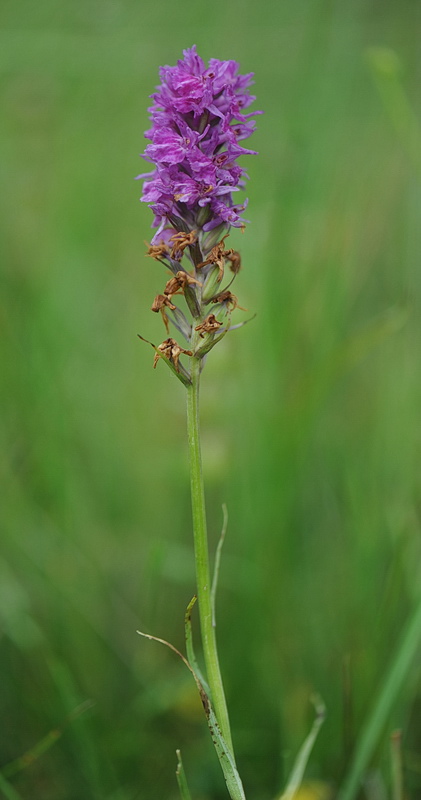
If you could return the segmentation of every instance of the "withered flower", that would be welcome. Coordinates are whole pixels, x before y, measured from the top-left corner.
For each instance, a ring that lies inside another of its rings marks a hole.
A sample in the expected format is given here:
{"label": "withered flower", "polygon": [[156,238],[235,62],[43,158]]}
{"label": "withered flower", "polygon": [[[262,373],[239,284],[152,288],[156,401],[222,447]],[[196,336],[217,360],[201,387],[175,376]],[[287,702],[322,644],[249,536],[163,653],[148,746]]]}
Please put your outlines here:
{"label": "withered flower", "polygon": [[194,244],[197,240],[196,231],[194,230],[186,234],[184,231],[180,231],[171,236],[169,241],[173,243],[173,245],[171,253],[171,257],[175,260],[180,260],[184,251],[186,247]]}
{"label": "withered flower", "polygon": [[148,249],[145,255],[153,258],[159,260],[168,256],[170,252],[168,247],[162,242],[159,244],[150,244],[145,241],[145,245],[146,245]]}
{"label": "withered flower", "polygon": [[192,351],[181,348],[173,338],[169,337],[157,347],[157,351],[154,358],[153,367],[155,369],[159,359],[163,357],[169,360],[173,364],[175,369],[179,372],[179,358],[181,354],[192,356]]}
{"label": "withered flower", "polygon": [[228,290],[225,290],[213,298],[212,299],[211,303],[221,303],[225,304],[227,308],[231,307],[231,311],[237,308],[244,311],[247,310],[238,305],[238,300],[236,296]]}
{"label": "withered flower", "polygon": [[173,295],[180,294],[184,291],[186,287],[196,284],[201,285],[199,281],[187,272],[183,271],[178,271],[175,276],[169,279],[164,289],[164,293],[170,300]]}
{"label": "withered flower", "polygon": [[239,252],[232,249],[228,249],[224,254],[226,258],[230,261],[230,270],[236,275],[240,271],[241,267],[241,256]]}
{"label": "withered flower", "polygon": [[213,264],[217,266],[219,270],[218,279],[217,277],[218,282],[222,281],[225,262],[226,251],[224,249],[224,241],[229,234],[226,234],[219,243],[214,246],[210,251],[205,261],[197,265],[197,269],[200,269],[210,264]]}
{"label": "withered flower", "polygon": [[215,333],[223,324],[217,320],[214,314],[209,314],[201,324],[195,327],[195,330],[200,332],[200,338],[204,338],[205,334],[210,333]]}
{"label": "withered flower", "polygon": [[177,307],[173,304],[172,305],[170,298],[164,294],[158,294],[155,298],[151,309],[154,313],[162,310],[166,306],[173,310]]}
{"label": "withered flower", "polygon": [[162,318],[167,331],[169,334],[169,323],[165,308],[169,308],[175,311],[176,307],[173,303],[172,305],[170,298],[164,294],[158,294],[155,298],[152,305],[151,310],[156,313],[161,312]]}

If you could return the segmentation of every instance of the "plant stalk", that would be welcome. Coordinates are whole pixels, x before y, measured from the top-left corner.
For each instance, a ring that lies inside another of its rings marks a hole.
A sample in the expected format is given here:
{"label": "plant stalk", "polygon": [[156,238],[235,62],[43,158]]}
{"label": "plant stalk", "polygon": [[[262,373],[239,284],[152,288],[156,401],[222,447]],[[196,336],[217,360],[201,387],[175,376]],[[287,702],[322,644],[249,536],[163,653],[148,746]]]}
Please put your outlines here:
{"label": "plant stalk", "polygon": [[207,677],[211,693],[211,698],[217,720],[223,736],[233,755],[233,748],[228,713],[218,658],[215,629],[213,622],[211,588],[204,487],[202,467],[199,420],[199,391],[201,362],[199,358],[191,357],[191,386],[187,386],[187,423],[190,464],[192,509],[197,589],[201,634]]}

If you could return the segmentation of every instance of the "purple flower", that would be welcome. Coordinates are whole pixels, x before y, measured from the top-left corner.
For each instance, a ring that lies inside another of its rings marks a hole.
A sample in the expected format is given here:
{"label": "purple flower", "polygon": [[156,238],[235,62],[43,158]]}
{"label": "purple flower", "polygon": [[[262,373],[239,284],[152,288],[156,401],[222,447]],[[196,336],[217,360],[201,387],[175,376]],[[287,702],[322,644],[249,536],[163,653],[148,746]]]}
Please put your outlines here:
{"label": "purple flower", "polygon": [[241,215],[247,203],[234,204],[232,193],[244,188],[245,170],[236,162],[240,155],[256,154],[238,143],[253,133],[256,123],[250,118],[262,112],[243,113],[255,99],[248,91],[254,74],[239,75],[237,62],[211,59],[207,68],[194,47],[183,51],[184,58],[173,67],[165,66],[160,69],[161,83],[152,96],[154,102],[150,110],[152,126],[144,135],[152,142],[147,145],[143,158],[155,166],[154,172],[137,176],[144,179],[142,201],[147,202],[155,214],[153,227],[158,228],[152,241],[157,244],[162,240],[164,231],[197,231],[203,254],[211,245],[212,237],[206,236],[206,232],[218,229],[218,235],[228,231],[230,226],[241,227],[245,224]]}

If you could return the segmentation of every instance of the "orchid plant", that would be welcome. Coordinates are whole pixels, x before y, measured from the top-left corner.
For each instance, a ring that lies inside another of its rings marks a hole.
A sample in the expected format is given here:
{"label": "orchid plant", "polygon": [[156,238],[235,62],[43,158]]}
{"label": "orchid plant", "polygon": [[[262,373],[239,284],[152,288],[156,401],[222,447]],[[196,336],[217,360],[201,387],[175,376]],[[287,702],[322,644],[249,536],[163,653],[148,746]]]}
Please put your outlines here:
{"label": "orchid plant", "polygon": [[[219,550],[213,581],[210,569],[199,426],[199,391],[200,375],[208,353],[235,325],[231,325],[231,313],[239,304],[230,287],[241,266],[240,254],[225,243],[231,227],[244,228],[243,212],[248,202],[234,203],[235,193],[244,188],[246,172],[237,162],[240,156],[257,154],[240,143],[254,132],[256,111],[244,113],[255,99],[249,90],[253,74],[240,75],[238,62],[210,59],[207,67],[194,47],[186,50],[176,66],[163,66],[160,71],[161,83],[152,96],[153,104],[150,110],[152,126],[144,135],[150,140],[143,155],[144,159],[154,165],[154,171],[139,175],[138,179],[144,179],[142,201],[148,203],[154,213],[153,227],[157,229],[146,253],[170,270],[163,291],[153,300],[152,311],[161,314],[167,336],[155,349],[154,368],[162,359],[187,389],[187,417],[198,607],[206,676],[201,674],[194,655],[190,619],[195,596],[186,613],[186,640],[187,658],[178,653],[192,673],[199,691],[215,746],[232,800],[244,800],[244,790],[236,767],[229,719],[218,656],[215,626],[215,598]],[[185,800],[190,796],[180,758],[177,773],[181,794]],[[170,322],[185,341],[181,344],[170,335]],[[184,310],[173,301],[180,296],[185,300]]]}

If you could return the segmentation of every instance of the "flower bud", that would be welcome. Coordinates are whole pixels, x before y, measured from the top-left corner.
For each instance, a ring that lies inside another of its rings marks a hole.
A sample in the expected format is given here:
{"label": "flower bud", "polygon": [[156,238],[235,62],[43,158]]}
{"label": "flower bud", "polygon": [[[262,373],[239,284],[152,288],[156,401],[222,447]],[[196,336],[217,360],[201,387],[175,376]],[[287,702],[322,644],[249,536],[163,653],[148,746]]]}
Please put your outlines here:
{"label": "flower bud", "polygon": [[211,216],[211,210],[209,205],[206,205],[199,210],[196,216],[196,220],[198,228],[203,228],[204,225],[210,220]]}

